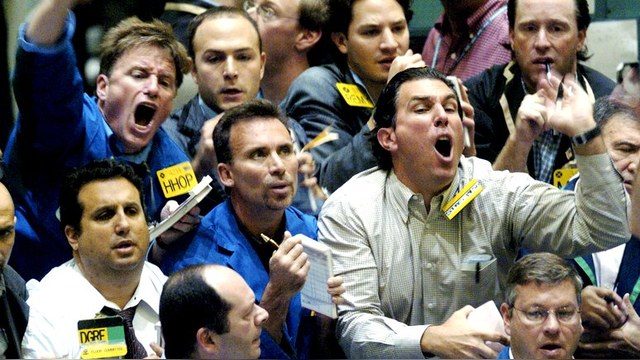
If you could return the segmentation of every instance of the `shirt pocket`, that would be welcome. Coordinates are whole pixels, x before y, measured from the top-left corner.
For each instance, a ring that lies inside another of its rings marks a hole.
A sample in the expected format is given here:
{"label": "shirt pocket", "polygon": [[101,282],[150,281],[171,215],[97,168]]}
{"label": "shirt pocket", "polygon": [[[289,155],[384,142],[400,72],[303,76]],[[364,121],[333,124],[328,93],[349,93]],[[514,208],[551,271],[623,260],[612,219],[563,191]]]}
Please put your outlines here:
{"label": "shirt pocket", "polygon": [[463,262],[459,271],[459,282],[457,287],[457,291],[462,301],[459,305],[462,306],[469,304],[475,307],[479,306],[490,300],[502,300],[496,299],[497,291],[497,260],[494,256],[488,255],[472,256]]}

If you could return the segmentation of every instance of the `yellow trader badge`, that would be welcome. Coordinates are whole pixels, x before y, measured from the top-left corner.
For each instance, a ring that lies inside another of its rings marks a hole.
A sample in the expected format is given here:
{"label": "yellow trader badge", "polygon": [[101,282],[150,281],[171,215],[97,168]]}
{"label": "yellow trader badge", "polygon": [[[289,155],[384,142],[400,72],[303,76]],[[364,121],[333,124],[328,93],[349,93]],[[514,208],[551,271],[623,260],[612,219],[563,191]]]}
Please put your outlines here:
{"label": "yellow trader badge", "polygon": [[474,199],[481,193],[483,189],[482,185],[478,183],[477,179],[470,179],[472,180],[448,202],[441,207],[441,209],[449,220],[453,219],[456,215]]}
{"label": "yellow trader badge", "polygon": [[554,171],[553,176],[553,185],[559,188],[563,187],[569,182],[572,177],[578,173],[578,168],[562,168]]}
{"label": "yellow trader badge", "polygon": [[80,359],[86,359],[115,358],[125,355],[128,351],[124,332],[123,319],[119,316],[112,316],[93,319],[81,320],[78,323],[78,333],[80,344]]}
{"label": "yellow trader badge", "polygon": [[374,108],[374,104],[369,100],[368,96],[363,93],[357,85],[342,83],[336,83],[336,87],[348,105],[358,107]]}
{"label": "yellow trader badge", "polygon": [[187,161],[173,166],[162,169],[156,172],[160,185],[165,197],[169,198],[188,193],[193,188],[198,184],[197,179],[189,161]]}

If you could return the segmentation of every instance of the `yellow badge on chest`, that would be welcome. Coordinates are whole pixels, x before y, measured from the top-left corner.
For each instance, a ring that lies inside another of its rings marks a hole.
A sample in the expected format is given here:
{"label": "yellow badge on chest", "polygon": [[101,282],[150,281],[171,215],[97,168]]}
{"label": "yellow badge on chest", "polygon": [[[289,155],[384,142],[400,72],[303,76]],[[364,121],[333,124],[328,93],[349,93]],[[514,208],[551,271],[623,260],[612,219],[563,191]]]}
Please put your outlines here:
{"label": "yellow badge on chest", "polygon": [[578,168],[562,168],[554,171],[553,176],[553,185],[559,188],[564,187],[570,180],[574,175],[578,173]]}
{"label": "yellow badge on chest", "polygon": [[374,104],[370,101],[367,95],[362,92],[358,86],[352,84],[340,83],[336,83],[336,86],[341,95],[348,105],[358,107],[373,108]]}
{"label": "yellow badge on chest", "polygon": [[457,214],[482,192],[483,188],[481,184],[475,179],[471,179],[471,181],[460,191],[447,203],[442,206],[441,209],[449,220],[453,219]]}
{"label": "yellow badge on chest", "polygon": [[197,185],[197,182],[195,174],[189,161],[172,166],[157,171],[157,175],[160,185],[165,197],[169,198],[188,193],[193,188]]}

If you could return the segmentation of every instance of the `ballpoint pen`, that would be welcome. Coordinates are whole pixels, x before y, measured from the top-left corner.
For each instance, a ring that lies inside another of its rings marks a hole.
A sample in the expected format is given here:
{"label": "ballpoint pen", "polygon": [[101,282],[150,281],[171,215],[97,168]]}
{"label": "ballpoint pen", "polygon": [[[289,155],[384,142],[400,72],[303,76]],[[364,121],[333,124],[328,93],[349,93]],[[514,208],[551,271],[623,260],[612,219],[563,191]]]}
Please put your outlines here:
{"label": "ballpoint pen", "polygon": [[547,62],[545,63],[546,73],[546,77],[548,82],[551,83],[551,66],[549,62]]}
{"label": "ballpoint pen", "polygon": [[277,251],[279,249],[279,245],[272,239],[271,238],[264,234],[260,234],[260,236],[264,242],[265,243],[271,244]]}

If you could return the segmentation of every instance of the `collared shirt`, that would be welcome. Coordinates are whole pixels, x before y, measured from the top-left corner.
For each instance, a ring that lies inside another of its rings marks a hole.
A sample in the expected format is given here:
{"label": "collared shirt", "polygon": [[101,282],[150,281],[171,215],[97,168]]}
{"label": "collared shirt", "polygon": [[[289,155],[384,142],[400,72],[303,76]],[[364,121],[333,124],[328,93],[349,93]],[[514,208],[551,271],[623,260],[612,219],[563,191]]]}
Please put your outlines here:
{"label": "collared shirt", "polygon": [[[450,29],[445,20],[445,14],[441,15],[430,32],[424,46],[422,54],[423,59],[428,66],[432,66],[434,57],[438,56],[434,68],[448,75],[454,75],[464,80],[478,74],[491,66],[507,63],[511,60],[511,51],[503,45],[509,45],[507,12],[504,11],[490,21],[490,18],[503,7],[506,7],[507,0],[488,0],[466,20],[470,33],[459,37],[456,43],[452,43],[453,37]],[[479,35],[474,42],[465,52],[465,48]],[[484,24],[484,29],[480,32]]]}
{"label": "collared shirt", "polygon": [[[565,256],[608,248],[625,242],[629,237],[624,201],[615,202],[610,199],[624,199],[624,187],[608,156],[602,154],[577,158],[583,179],[576,193],[557,189],[550,185],[533,180],[526,174],[492,170],[489,162],[475,158],[462,158],[456,176],[447,190],[431,199],[429,213],[422,195],[414,193],[397,179],[394,172],[373,169],[359,174],[333,194],[325,203],[319,219],[319,240],[329,245],[333,251],[334,273],[343,276],[346,289],[343,297],[355,306],[340,305],[336,332],[347,357],[397,358],[422,358],[420,340],[427,324],[441,324],[455,311],[468,304],[475,306],[500,297],[507,271],[513,263],[520,248],[549,251]],[[456,195],[473,177],[485,189],[452,220],[446,220],[440,206]],[[477,255],[489,255],[480,267],[467,266]]]}
{"label": "collared shirt", "polygon": [[138,152],[133,154],[129,154],[125,153],[124,146],[120,140],[115,136],[113,131],[105,120],[103,118],[104,129],[105,127],[105,133],[108,139],[109,143],[113,145],[113,149],[119,151],[118,157],[119,159],[128,161],[132,163],[139,164],[145,162],[148,158],[149,154],[151,150],[152,142],[149,142],[142,150]]}
{"label": "collared shirt", "polygon": [[[28,283],[29,297],[27,302],[30,307],[29,319],[26,332],[22,343],[23,357],[28,358],[80,358],[80,348],[77,324],[79,320],[92,319],[106,306],[115,309],[120,309],[117,305],[105,299],[84,277],[73,259],[51,270],[39,283],[33,280]],[[138,287],[132,297],[124,308],[137,307],[133,322],[137,338],[145,347],[148,353],[153,353],[149,343],[157,341],[157,332],[154,325],[159,321],[159,301],[162,288],[167,278],[155,265],[145,262]]]}

